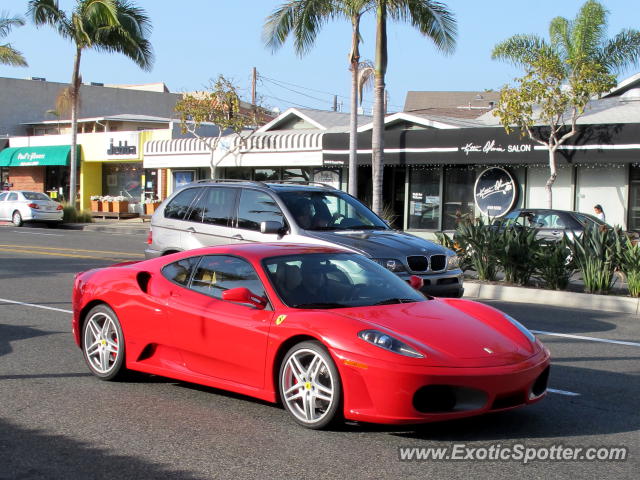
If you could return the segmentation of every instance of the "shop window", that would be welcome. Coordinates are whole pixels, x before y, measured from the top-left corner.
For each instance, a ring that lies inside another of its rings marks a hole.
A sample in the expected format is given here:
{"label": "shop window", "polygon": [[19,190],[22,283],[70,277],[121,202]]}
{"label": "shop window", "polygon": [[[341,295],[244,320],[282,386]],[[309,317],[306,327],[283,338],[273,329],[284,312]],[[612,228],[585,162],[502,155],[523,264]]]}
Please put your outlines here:
{"label": "shop window", "polygon": [[441,174],[440,169],[428,169],[412,168],[410,174],[410,187],[409,206],[408,229],[425,229],[436,230],[440,228],[440,178]]}
{"label": "shop window", "polygon": [[144,170],[141,163],[133,163],[103,164],[103,192],[105,195],[118,196],[124,196],[132,203],[136,203],[140,201],[143,191],[143,178]]}
{"label": "shop window", "polygon": [[443,209],[442,230],[455,230],[461,220],[472,220],[474,217],[474,195],[473,191],[475,182],[475,170],[466,167],[453,167],[444,169],[444,179],[443,184],[444,194]]}
{"label": "shop window", "polygon": [[630,168],[629,197],[629,209],[628,230],[640,231],[640,165],[631,165]]}
{"label": "shop window", "polygon": [[225,168],[225,178],[229,179],[246,180],[251,180],[252,176],[252,169],[243,167],[235,167],[231,168]]}
{"label": "shop window", "polygon": [[266,182],[274,180],[280,180],[280,169],[273,169],[266,168],[262,169],[254,169],[254,180]]}

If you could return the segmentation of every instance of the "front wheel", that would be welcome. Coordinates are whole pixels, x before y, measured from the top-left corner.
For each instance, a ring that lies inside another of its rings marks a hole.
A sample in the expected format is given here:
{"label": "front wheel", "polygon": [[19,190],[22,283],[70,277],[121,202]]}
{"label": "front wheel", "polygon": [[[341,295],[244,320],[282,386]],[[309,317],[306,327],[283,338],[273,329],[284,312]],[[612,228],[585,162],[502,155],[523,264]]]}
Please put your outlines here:
{"label": "front wheel", "polygon": [[22,226],[23,222],[22,216],[21,215],[19,211],[15,211],[12,216],[12,223],[17,227],[18,227]]}
{"label": "front wheel", "polygon": [[94,307],[90,310],[83,325],[82,348],[85,360],[93,374],[103,380],[114,380],[123,376],[125,372],[124,362],[125,358],[125,349],[123,332],[116,313],[105,304]]}
{"label": "front wheel", "polygon": [[308,428],[315,429],[323,429],[338,418],[342,399],[342,388],[339,373],[330,355],[323,345],[316,341],[306,341],[298,344],[291,348],[285,357],[281,365],[279,375],[279,384],[280,396],[285,407],[298,423]]}

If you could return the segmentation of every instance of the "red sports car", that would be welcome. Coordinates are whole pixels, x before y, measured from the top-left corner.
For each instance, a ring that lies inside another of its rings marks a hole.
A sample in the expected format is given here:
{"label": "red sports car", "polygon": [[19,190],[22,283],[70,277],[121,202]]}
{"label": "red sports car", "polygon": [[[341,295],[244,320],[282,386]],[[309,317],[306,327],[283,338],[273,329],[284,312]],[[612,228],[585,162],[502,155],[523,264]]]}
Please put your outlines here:
{"label": "red sports car", "polygon": [[297,422],[308,428],[321,428],[338,419],[394,424],[417,423],[464,417],[521,406],[538,401],[546,394],[550,353],[526,328],[509,316],[489,306],[461,299],[437,299],[424,296],[391,272],[363,256],[335,248],[302,245],[242,244],[181,252],[151,260],[122,264],[77,274],[73,294],[73,334],[92,373],[105,380],[115,379],[131,369],[224,389],[273,402],[281,402]]}

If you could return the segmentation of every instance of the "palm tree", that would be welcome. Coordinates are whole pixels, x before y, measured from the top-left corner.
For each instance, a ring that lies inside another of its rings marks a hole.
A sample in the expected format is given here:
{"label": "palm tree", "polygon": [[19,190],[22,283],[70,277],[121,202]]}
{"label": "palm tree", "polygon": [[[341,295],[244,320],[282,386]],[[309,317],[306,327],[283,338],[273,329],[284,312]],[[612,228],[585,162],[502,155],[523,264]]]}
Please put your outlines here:
{"label": "palm tree", "polygon": [[379,216],[383,211],[382,197],[384,154],[384,105],[385,77],[388,59],[387,48],[387,34],[386,30],[387,16],[396,21],[408,22],[432,41],[438,50],[446,54],[452,53],[455,48],[455,39],[457,32],[456,22],[453,15],[444,4],[431,0],[374,0],[376,11],[376,39],[374,105],[373,114],[372,147],[372,160],[373,192],[372,208]]}
{"label": "palm tree", "polygon": [[[552,207],[552,188],[557,176],[555,153],[557,148],[576,133],[576,120],[582,113],[592,94],[599,96],[610,88],[607,82],[602,82],[596,87],[601,78],[613,77],[613,73],[619,73],[628,67],[637,65],[640,53],[640,31],[626,28],[609,40],[606,36],[608,11],[596,0],[588,0],[580,9],[574,20],[559,17],[553,18],[549,26],[549,42],[536,35],[515,35],[496,45],[492,53],[492,58],[507,61],[524,68],[529,75],[540,65],[557,65],[557,82],[570,86],[567,91],[579,100],[570,105],[562,98],[564,90],[558,89],[560,99],[556,102],[557,108],[552,110],[549,103],[542,102],[537,121],[545,122],[550,128],[548,138],[544,139],[527,128],[529,137],[549,149],[549,161],[550,175],[545,185],[548,209]],[[571,111],[571,129],[567,131],[560,129],[567,109]],[[502,121],[508,129],[510,122],[506,116]],[[555,86],[547,83],[548,91],[554,91]],[[590,82],[596,86],[595,90],[586,87]],[[503,106],[501,102],[496,111],[500,112]],[[524,107],[530,110],[530,104]],[[525,123],[532,123],[532,118]]]}
{"label": "palm tree", "polygon": [[294,37],[294,47],[299,55],[305,54],[313,45],[320,28],[325,22],[338,18],[346,18],[352,23],[352,39],[349,60],[352,82],[351,88],[350,121],[349,185],[348,190],[351,195],[357,196],[357,115],[360,53],[359,48],[361,38],[359,29],[361,17],[372,8],[373,0],[289,0],[276,9],[265,21],[263,34],[267,47],[276,50],[282,46],[291,33]]}
{"label": "palm tree", "polygon": [[[11,44],[7,43],[8,44],[0,44],[0,64],[15,66],[28,66],[27,62],[20,52],[12,48]],[[8,17],[6,13],[2,12],[0,15],[0,39],[4,38],[9,34],[13,27],[15,27],[24,25],[24,20],[19,17]]]}
{"label": "palm tree", "polygon": [[77,135],[77,123],[81,82],[80,63],[83,51],[89,49],[110,53],[120,53],[128,57],[144,70],[150,70],[153,62],[153,55],[148,37],[151,30],[151,23],[145,11],[128,0],[77,0],[74,10],[68,15],[59,8],[58,0],[28,0],[28,14],[36,25],[49,25],[56,29],[61,36],[72,41],[76,48],[71,82],[69,88],[69,95],[71,99],[71,124],[72,134],[70,160],[69,200],[74,206],[76,201]]}

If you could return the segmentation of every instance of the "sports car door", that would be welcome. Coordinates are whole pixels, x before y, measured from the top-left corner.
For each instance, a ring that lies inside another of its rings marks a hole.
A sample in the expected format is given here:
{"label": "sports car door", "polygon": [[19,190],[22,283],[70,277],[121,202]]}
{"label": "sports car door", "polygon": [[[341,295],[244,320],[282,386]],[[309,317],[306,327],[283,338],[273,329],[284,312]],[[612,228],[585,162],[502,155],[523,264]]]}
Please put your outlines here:
{"label": "sports car door", "polygon": [[194,372],[258,388],[263,386],[266,350],[272,310],[258,309],[253,306],[234,303],[222,300],[222,291],[242,286],[261,296],[265,295],[263,286],[251,264],[238,257],[222,255],[203,256],[191,278],[188,288],[175,287],[170,293],[168,301],[170,326],[174,344],[180,351],[187,367]]}

